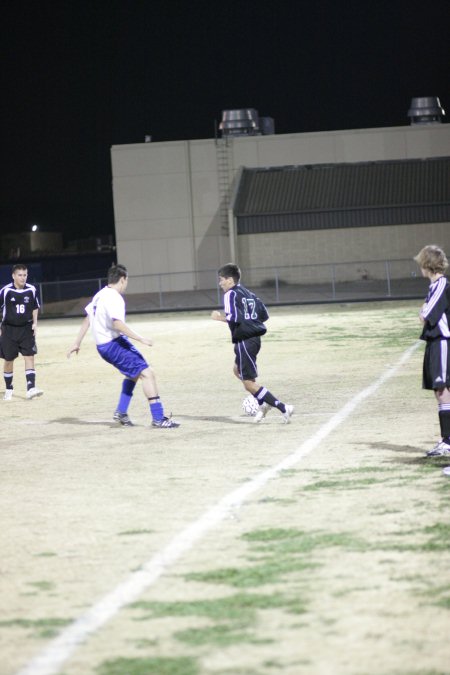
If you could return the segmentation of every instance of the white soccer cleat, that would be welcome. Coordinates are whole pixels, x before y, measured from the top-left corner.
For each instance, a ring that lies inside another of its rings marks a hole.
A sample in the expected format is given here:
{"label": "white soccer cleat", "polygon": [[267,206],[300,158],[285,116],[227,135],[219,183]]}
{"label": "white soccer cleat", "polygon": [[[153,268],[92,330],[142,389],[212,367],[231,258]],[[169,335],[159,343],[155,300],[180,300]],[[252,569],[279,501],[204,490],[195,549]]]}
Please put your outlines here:
{"label": "white soccer cleat", "polygon": [[264,402],[259,408],[254,417],[254,423],[261,423],[264,419],[269,411],[270,411],[271,407],[268,403]]}
{"label": "white soccer cleat", "polygon": [[43,395],[43,391],[35,387],[29,389],[26,393],[26,398],[28,399],[32,399]]}
{"label": "white soccer cleat", "polygon": [[11,401],[13,396],[13,389],[6,389],[4,395],[3,400],[6,401]]}
{"label": "white soccer cleat", "polygon": [[286,424],[290,423],[290,419],[294,412],[294,406],[290,404],[285,404],[286,413],[282,413],[283,420],[285,424]]}
{"label": "white soccer cleat", "polygon": [[442,440],[436,443],[432,449],[426,452],[426,456],[434,456],[436,450],[438,449],[442,442]]}
{"label": "white soccer cleat", "polygon": [[177,428],[181,425],[179,423],[171,419],[171,414],[170,417],[164,416],[161,420],[155,421],[157,420],[153,420],[151,426],[157,428]]}
{"label": "white soccer cleat", "polygon": [[429,451],[426,454],[427,457],[434,457],[446,455],[450,455],[450,445],[443,441],[441,441],[438,443]]}

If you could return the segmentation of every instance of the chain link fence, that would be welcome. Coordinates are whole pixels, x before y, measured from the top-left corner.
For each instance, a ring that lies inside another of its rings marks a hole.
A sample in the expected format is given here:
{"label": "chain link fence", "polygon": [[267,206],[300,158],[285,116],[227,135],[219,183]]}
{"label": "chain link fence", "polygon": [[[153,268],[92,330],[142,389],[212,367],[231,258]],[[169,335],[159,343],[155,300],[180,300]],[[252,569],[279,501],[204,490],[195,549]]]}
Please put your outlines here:
{"label": "chain link fence", "polygon": [[[427,286],[414,261],[406,259],[399,260],[369,261],[329,264],[255,268],[243,270],[242,283],[250,287],[268,305],[304,304],[418,298],[426,296]],[[163,273],[141,276],[130,276],[127,292],[127,312],[150,312],[210,309],[220,306],[222,294],[217,284],[217,270],[205,270],[194,272]],[[43,316],[83,316],[84,307],[93,295],[106,284],[106,277],[71,281],[45,282],[38,284],[40,293]]]}

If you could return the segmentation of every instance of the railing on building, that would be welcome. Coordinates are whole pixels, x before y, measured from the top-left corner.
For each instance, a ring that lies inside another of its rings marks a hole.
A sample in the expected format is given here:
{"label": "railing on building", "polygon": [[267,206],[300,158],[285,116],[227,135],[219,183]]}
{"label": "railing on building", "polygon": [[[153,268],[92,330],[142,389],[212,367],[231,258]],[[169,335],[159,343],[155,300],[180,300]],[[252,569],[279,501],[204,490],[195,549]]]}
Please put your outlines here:
{"label": "railing on building", "polygon": [[[426,293],[426,284],[413,260],[402,259],[398,260],[371,261],[280,267],[265,267],[243,270],[242,282],[253,290],[269,305],[298,304],[409,298],[422,298]],[[154,312],[213,308],[221,305],[221,292],[217,282],[217,270],[205,270],[137,276],[130,276],[127,292],[127,312]],[[85,305],[94,294],[106,284],[106,278],[92,278],[83,280],[69,281],[43,282],[39,285],[43,316],[81,316]]]}

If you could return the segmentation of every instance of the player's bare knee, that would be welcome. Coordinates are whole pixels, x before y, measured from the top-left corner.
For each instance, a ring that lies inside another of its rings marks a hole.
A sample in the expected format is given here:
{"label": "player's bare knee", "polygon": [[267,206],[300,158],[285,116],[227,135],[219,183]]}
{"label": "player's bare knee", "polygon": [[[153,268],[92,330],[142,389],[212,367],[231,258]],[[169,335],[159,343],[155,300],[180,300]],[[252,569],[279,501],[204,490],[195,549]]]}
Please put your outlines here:
{"label": "player's bare knee", "polygon": [[152,379],[154,381],[155,377],[153,369],[149,366],[146,369],[141,372],[139,377],[144,380]]}
{"label": "player's bare knee", "polygon": [[444,388],[442,389],[436,390],[436,397],[439,403],[450,403],[450,389],[448,388]]}

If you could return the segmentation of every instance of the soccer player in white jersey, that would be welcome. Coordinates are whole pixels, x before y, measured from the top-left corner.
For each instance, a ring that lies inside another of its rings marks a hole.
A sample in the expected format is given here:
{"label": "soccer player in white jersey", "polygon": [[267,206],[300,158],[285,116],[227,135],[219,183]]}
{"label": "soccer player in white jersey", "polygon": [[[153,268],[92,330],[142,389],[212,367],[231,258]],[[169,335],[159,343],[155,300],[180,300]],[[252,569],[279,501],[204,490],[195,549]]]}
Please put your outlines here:
{"label": "soccer player in white jersey", "polygon": [[152,346],[152,341],[136,333],[125,323],[125,303],[123,298],[128,282],[128,274],[124,265],[112,265],[108,272],[108,284],[94,296],[92,300],[85,308],[87,314],[81,326],[77,337],[67,356],[79,352],[81,343],[90,326],[100,356],[120,371],[124,377],[121,394],[113,420],[124,426],[133,426],[128,414],[128,410],[137,380],[141,380],[144,393],[149,402],[153,428],[177,428],[179,424],[165,415],[158,392],[154,372],[141,354],[127,338],[130,338],[148,346]]}
{"label": "soccer player in white jersey", "polygon": [[210,317],[214,320],[227,322],[231,332],[231,336],[235,354],[234,373],[237,378],[241,380],[245,389],[254,396],[259,406],[259,410],[254,417],[254,422],[259,423],[263,421],[270,410],[274,408],[280,411],[284,422],[289,423],[295,407],[290,404],[286,404],[279,400],[265,387],[255,382],[258,375],[256,360],[261,347],[261,336],[267,332],[264,323],[269,317],[267,310],[262,301],[251,291],[240,284],[241,273],[239,267],[231,262],[218,269],[219,285],[224,294],[224,314],[214,309]]}
{"label": "soccer player in white jersey", "polygon": [[[448,260],[443,250],[435,245],[427,245],[414,258],[421,269],[422,275],[430,280],[429,290],[425,301],[420,310],[419,317],[423,327],[421,337],[426,343],[423,365],[423,388],[434,391],[437,402],[441,435],[441,440],[426,454],[431,457],[445,455],[450,455],[450,282],[444,275],[448,267]],[[443,469],[445,475],[450,475],[450,466]]]}
{"label": "soccer player in white jersey", "polygon": [[35,380],[36,376],[34,357],[37,352],[36,339],[39,304],[36,288],[27,282],[28,272],[26,265],[18,263],[12,267],[12,282],[3,287],[0,291],[0,310],[1,314],[0,339],[0,357],[5,359],[4,368],[5,392],[2,400],[9,401],[13,400],[13,375],[14,361],[20,353],[24,358],[26,383],[27,387],[26,398],[31,399],[42,395],[43,391],[36,387]]}

